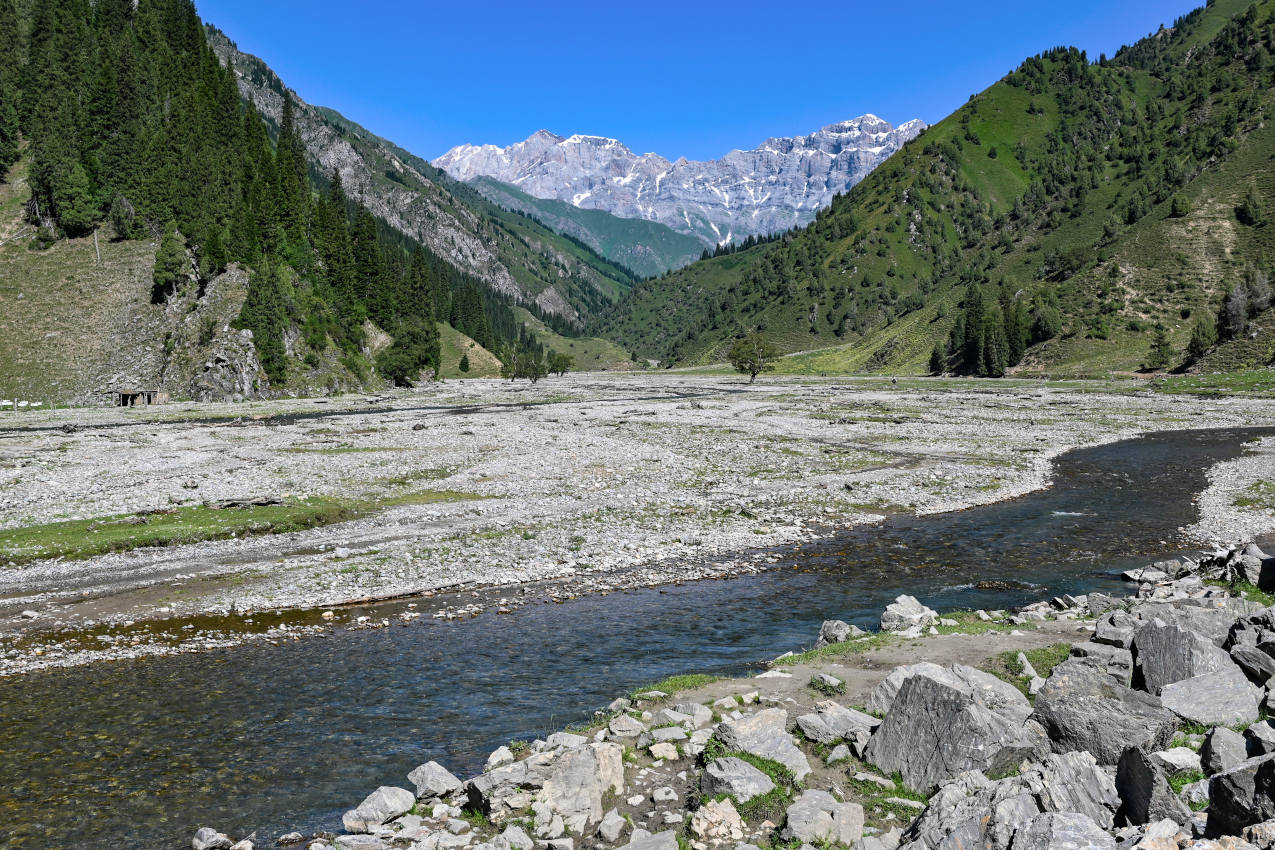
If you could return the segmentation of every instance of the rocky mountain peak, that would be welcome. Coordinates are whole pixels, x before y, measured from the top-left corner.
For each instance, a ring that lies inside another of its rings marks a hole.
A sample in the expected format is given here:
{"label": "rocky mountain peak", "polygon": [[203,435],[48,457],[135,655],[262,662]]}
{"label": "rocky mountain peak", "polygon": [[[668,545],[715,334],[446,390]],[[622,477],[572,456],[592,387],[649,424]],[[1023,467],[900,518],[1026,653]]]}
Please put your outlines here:
{"label": "rocky mountain peak", "polygon": [[767,139],[755,150],[734,150],[717,160],[697,161],[681,157],[672,162],[655,153],[636,154],[617,138],[580,134],[563,137],[544,129],[509,147],[459,145],[434,161],[435,165],[462,181],[485,177],[508,183],[533,196],[564,201],[580,208],[604,210],[620,217],[653,220],[714,245],[805,224],[837,194],[847,190],[927,126],[917,119],[897,127],[873,114],[831,124],[805,137]]}

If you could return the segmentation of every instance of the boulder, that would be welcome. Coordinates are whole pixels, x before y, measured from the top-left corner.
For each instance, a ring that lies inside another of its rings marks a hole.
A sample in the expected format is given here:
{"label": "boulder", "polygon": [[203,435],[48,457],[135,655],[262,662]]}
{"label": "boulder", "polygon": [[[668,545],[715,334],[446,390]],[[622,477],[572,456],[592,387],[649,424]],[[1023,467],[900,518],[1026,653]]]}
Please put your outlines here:
{"label": "boulder", "polygon": [[1275,818],[1275,753],[1247,760],[1232,768],[1211,777],[1209,787],[1209,802],[1206,835],[1213,837],[1224,835],[1238,835],[1244,827],[1260,823]]}
{"label": "boulder", "polygon": [[548,736],[545,741],[545,749],[572,749],[580,747],[588,742],[588,737],[566,732],[558,732]]}
{"label": "boulder", "polygon": [[858,741],[862,747],[881,721],[876,718],[853,709],[845,707],[834,701],[828,700],[817,704],[815,713],[801,715],[796,722],[798,727],[809,740],[825,744],[832,744],[842,740]]}
{"label": "boulder", "polygon": [[1175,625],[1168,625],[1157,619],[1138,630],[1134,637],[1132,646],[1135,662],[1134,684],[1150,693],[1159,695],[1167,685],[1207,673],[1235,667],[1228,654],[1204,635]]}
{"label": "boulder", "polygon": [[903,836],[904,846],[912,850],[933,850],[937,848],[988,848],[992,850],[1007,850],[1016,830],[1028,824],[1041,812],[1080,812],[1105,829],[1112,826],[1119,799],[1111,779],[1089,753],[1050,754],[1040,762],[1028,765],[1019,775],[993,782],[977,771],[962,774],[940,788]]}
{"label": "boulder", "polygon": [[1089,818],[1082,814],[1070,813],[1043,813],[1038,815],[1029,823],[1015,832],[1012,842],[1012,850],[1116,850],[1116,841]]}
{"label": "boulder", "polygon": [[788,715],[784,709],[772,708],[763,710],[737,720],[724,721],[718,725],[715,736],[725,748],[773,760],[787,767],[799,782],[811,771],[809,762],[786,729]]}
{"label": "boulder", "polygon": [[436,762],[432,761],[419,766],[409,773],[407,777],[416,789],[416,796],[418,800],[429,800],[443,797],[462,790],[463,786],[460,780]]}
{"label": "boulder", "polygon": [[1232,725],[1256,720],[1263,692],[1251,684],[1240,669],[1231,663],[1230,668],[1195,676],[1166,685],[1161,691],[1160,698],[1163,705],[1186,720],[1206,725]]}
{"label": "boulder", "polygon": [[1129,689],[1092,667],[1076,660],[1068,660],[1056,666],[1037,696],[1033,717],[1043,726],[1056,752],[1083,750],[1093,753],[1100,764],[1116,764],[1126,748],[1132,745],[1151,751],[1163,749],[1177,728],[1177,717],[1165,708],[1157,697]]}
{"label": "boulder", "polygon": [[738,841],[743,838],[743,821],[730,799],[707,802],[693,813],[689,826],[691,832],[703,839],[714,843],[722,841]]}
{"label": "boulder", "polygon": [[1202,772],[1211,775],[1229,770],[1249,758],[1244,737],[1239,733],[1229,728],[1218,726],[1209,731],[1199,751]]}
{"label": "boulder", "polygon": [[[888,774],[898,771],[909,788],[924,793],[965,770],[1004,771],[1026,758],[1036,757],[1045,750],[1046,742],[1038,724],[1024,721],[1025,715],[1018,703],[999,704],[1000,712],[986,705],[983,692],[947,670],[940,677],[920,672],[905,681],[886,717],[874,733],[865,751],[865,758]],[[993,701],[1001,695],[996,690]]]}
{"label": "boulder", "polygon": [[1260,723],[1254,723],[1245,730],[1243,734],[1246,750],[1246,758],[1251,758],[1261,755],[1275,753],[1275,726],[1268,720]]}
{"label": "boulder", "polygon": [[880,619],[880,630],[888,632],[901,632],[913,627],[925,628],[939,620],[939,614],[918,601],[914,596],[901,595],[893,602],[887,606]]}
{"label": "boulder", "polygon": [[728,757],[715,759],[707,764],[700,783],[701,791],[705,798],[710,798],[724,794],[734,798],[739,803],[745,803],[754,798],[772,792],[776,786],[769,776],[751,764],[739,758]]}
{"label": "boulder", "polygon": [[541,788],[551,773],[560,753],[536,753],[521,761],[497,767],[467,781],[465,787],[469,806],[499,819],[514,810],[527,807],[531,804],[534,791]]}
{"label": "boulder", "polygon": [[1175,747],[1168,750],[1154,752],[1149,755],[1155,764],[1169,776],[1201,772],[1202,767],[1200,754],[1188,747]]}
{"label": "boulder", "polygon": [[1126,687],[1131,686],[1133,669],[1133,658],[1130,650],[1107,644],[1090,641],[1072,646],[1071,656],[1088,659],[1094,666],[1111,676]]}
{"label": "boulder", "polygon": [[1142,624],[1141,620],[1128,612],[1119,609],[1100,615],[1095,624],[1094,642],[1128,649],[1135,633]]}
{"label": "boulder", "polygon": [[854,803],[840,803],[828,792],[814,789],[805,791],[789,806],[782,836],[786,839],[843,845],[848,846],[862,837],[864,818],[862,806]]}
{"label": "boulder", "polygon": [[416,797],[412,792],[402,788],[387,786],[382,786],[365,798],[358,807],[345,813],[342,820],[346,831],[352,833],[367,833],[371,830],[410,811],[416,803]]}
{"label": "boulder", "polygon": [[525,831],[522,827],[516,824],[511,824],[504,829],[500,836],[508,846],[514,850],[531,850],[534,846],[534,841]]}
{"label": "boulder", "polygon": [[623,817],[619,815],[617,809],[612,808],[603,816],[598,829],[598,836],[608,843],[614,843],[622,834],[627,823]]}
{"label": "boulder", "polygon": [[1143,602],[1130,609],[1130,614],[1148,624],[1159,618],[1165,625],[1175,625],[1181,628],[1204,636],[1220,647],[1225,643],[1228,634],[1235,620],[1261,612],[1263,608],[1260,604],[1235,597],[1220,596],[1200,599],[1180,599],[1169,602]]}
{"label": "boulder", "polygon": [[820,648],[830,645],[847,641],[851,638],[861,636],[866,633],[857,627],[839,620],[830,620],[824,622],[821,627],[820,632],[815,644],[815,648]]}
{"label": "boulder", "polygon": [[561,815],[567,828],[574,833],[583,834],[587,826],[599,823],[603,815],[603,798],[608,793],[621,794],[624,788],[623,747],[613,743],[595,743],[563,751],[537,796],[538,800],[548,805],[552,811]]}
{"label": "boulder", "polygon": [[943,667],[929,662],[920,662],[915,664],[896,667],[877,685],[873,688],[868,697],[865,706],[868,711],[874,714],[883,715],[888,712],[893,701],[906,680],[917,673],[924,672],[934,676],[940,676],[945,672]]}
{"label": "boulder", "polygon": [[690,718],[690,724],[697,729],[708,724],[712,721],[713,713],[712,709],[705,705],[698,703],[678,703],[672,709]]}
{"label": "boulder", "polygon": [[608,729],[611,735],[618,738],[631,738],[636,737],[647,731],[646,725],[640,721],[626,714],[621,714],[611,719],[608,725]]}
{"label": "boulder", "polygon": [[1120,814],[1130,824],[1145,824],[1167,818],[1179,824],[1188,822],[1192,814],[1173,792],[1164,773],[1140,747],[1130,747],[1122,755],[1117,766],[1115,784],[1121,800]]}
{"label": "boulder", "polygon": [[211,828],[203,827],[196,831],[191,841],[191,850],[227,850],[231,847],[232,843],[229,837]]}
{"label": "boulder", "polygon": [[1265,685],[1275,674],[1275,658],[1253,645],[1241,645],[1234,645],[1230,651],[1231,658],[1254,682],[1260,685]]}
{"label": "boulder", "polygon": [[678,850],[677,834],[675,830],[671,830],[651,835],[649,834],[633,838],[630,843],[624,846],[624,850]]}

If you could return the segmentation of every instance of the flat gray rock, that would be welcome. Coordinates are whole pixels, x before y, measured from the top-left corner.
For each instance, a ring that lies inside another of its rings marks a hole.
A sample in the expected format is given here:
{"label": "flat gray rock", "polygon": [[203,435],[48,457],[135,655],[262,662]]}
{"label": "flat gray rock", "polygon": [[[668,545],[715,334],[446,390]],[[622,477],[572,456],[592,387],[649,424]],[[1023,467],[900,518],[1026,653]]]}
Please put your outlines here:
{"label": "flat gray rock", "polygon": [[770,777],[760,770],[742,759],[731,757],[714,759],[707,764],[700,783],[702,792],[705,798],[711,798],[723,794],[733,797],[740,804],[770,792],[776,787]]}
{"label": "flat gray rock", "polygon": [[739,720],[724,721],[718,725],[715,736],[727,749],[740,751],[778,762],[788,768],[799,781],[811,772],[811,767],[805,755],[796,745],[791,734],[787,730],[787,711],[772,707],[744,717]]}
{"label": "flat gray rock", "polygon": [[463,786],[460,780],[436,762],[432,761],[419,766],[409,773],[407,777],[416,789],[416,796],[418,800],[429,800],[446,796],[462,790]]}
{"label": "flat gray rock", "polygon": [[1260,685],[1265,685],[1275,674],[1275,658],[1254,646],[1238,645],[1232,647],[1230,651],[1231,658],[1253,681]]}
{"label": "flat gray rock", "polygon": [[1243,735],[1227,727],[1217,727],[1209,731],[1199,751],[1201,762],[1201,768],[1208,776],[1229,770],[1247,760],[1248,756],[1245,739]]}
{"label": "flat gray rock", "polygon": [[1181,824],[1189,821],[1191,813],[1173,792],[1164,773],[1143,750],[1137,747],[1129,747],[1118,762],[1115,784],[1121,800],[1120,813],[1127,822],[1133,824],[1145,824],[1167,818]]}
{"label": "flat gray rock", "polygon": [[862,806],[855,803],[839,803],[829,792],[818,790],[806,790],[789,806],[782,835],[788,840],[825,843],[848,846],[862,837],[864,818]]}
{"label": "flat gray rock", "polygon": [[624,846],[624,850],[679,850],[675,830],[669,830],[661,833],[635,838],[628,844]]}
{"label": "flat gray rock", "polygon": [[631,738],[636,737],[647,731],[647,726],[640,721],[626,714],[621,714],[611,719],[608,725],[608,729],[611,735],[620,738]]}
{"label": "flat gray rock", "polygon": [[1096,621],[1093,641],[1100,643],[1128,649],[1135,633],[1143,624],[1142,620],[1124,610],[1119,609],[1102,614]]}
{"label": "flat gray rock", "polygon": [[343,825],[348,833],[368,833],[374,827],[381,825],[408,812],[416,804],[416,797],[412,792],[402,788],[383,785],[371,794],[356,808],[343,814]]}
{"label": "flat gray rock", "polygon": [[1206,725],[1233,725],[1256,720],[1263,692],[1250,683],[1242,672],[1232,664],[1231,668],[1203,674],[1167,685],[1162,689],[1160,697],[1164,706],[1186,720]]}
{"label": "flat gray rock", "polygon": [[1037,696],[1033,717],[1043,726],[1056,753],[1080,750],[1091,752],[1100,764],[1115,765],[1127,747],[1135,745],[1151,751],[1163,749],[1177,729],[1177,716],[1165,708],[1157,697],[1127,688],[1093,667],[1077,660],[1068,660],[1056,666]]}
{"label": "flat gray rock", "polygon": [[857,740],[862,738],[864,743],[881,721],[874,717],[843,706],[830,699],[816,704],[816,712],[798,717],[796,724],[808,739],[822,744],[831,744],[844,740]]}
{"label": "flat gray rock", "polygon": [[1071,813],[1042,813],[1025,826],[1014,833],[1011,850],[1116,850],[1115,840],[1089,818],[1081,814]]}
{"label": "flat gray rock", "polygon": [[1135,683],[1151,694],[1161,694],[1164,686],[1203,674],[1236,667],[1228,654],[1204,635],[1178,626],[1156,621],[1144,626],[1135,634],[1132,646],[1135,663]]}
{"label": "flat gray rock", "polygon": [[907,787],[925,793],[961,772],[972,770],[996,772],[1007,770],[1021,761],[1039,756],[1047,746],[1040,726],[1022,720],[1016,704],[1005,707],[1008,716],[994,711],[982,702],[980,690],[967,684],[948,670],[940,676],[918,673],[905,681],[885,719],[873,735],[865,751],[865,759],[889,774],[899,771]]}
{"label": "flat gray rock", "polygon": [[1073,657],[1085,658],[1122,684],[1127,687],[1131,686],[1133,669],[1133,656],[1129,649],[1093,641],[1073,645],[1071,653]]}

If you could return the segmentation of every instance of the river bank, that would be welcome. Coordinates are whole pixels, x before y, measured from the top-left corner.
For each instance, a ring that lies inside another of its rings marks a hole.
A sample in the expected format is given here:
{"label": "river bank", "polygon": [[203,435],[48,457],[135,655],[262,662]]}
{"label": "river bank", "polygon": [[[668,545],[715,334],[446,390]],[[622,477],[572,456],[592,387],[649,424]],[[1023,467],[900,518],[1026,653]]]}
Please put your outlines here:
{"label": "river bank", "polygon": [[[932,850],[963,845],[1018,850],[1054,848],[1244,850],[1275,845],[1275,804],[1262,785],[1275,767],[1275,725],[1265,721],[1275,660],[1260,647],[1274,621],[1256,584],[1275,589],[1275,560],[1256,548],[1242,546],[1129,571],[1134,596],[1092,593],[1044,600],[1014,612],[982,610],[941,615],[910,596],[899,596],[880,617],[880,633],[865,633],[842,621],[825,621],[812,651],[778,657],[760,674],[743,678],[677,676],[618,698],[588,724],[492,751],[482,772],[463,782],[434,760],[411,770],[406,787],[384,785],[343,815],[344,831],[278,835],[277,844],[348,850],[512,850],[598,848],[653,850],[834,846],[862,850]],[[206,826],[194,835],[194,850],[231,849],[231,838]],[[253,850],[255,833],[232,847]]]}
{"label": "river bank", "polygon": [[[1102,384],[1053,386],[1033,382],[917,381],[901,389],[884,381],[763,380],[751,386],[731,378],[586,375],[532,386],[472,380],[387,396],[228,405],[179,405],[142,411],[88,410],[27,413],[0,424],[0,535],[74,521],[155,523],[153,512],[197,511],[201,505],[261,503],[323,504],[363,515],[290,533],[259,535],[250,522],[236,537],[68,559],[17,560],[0,574],[0,672],[222,646],[241,640],[284,640],[332,627],[317,611],[372,599],[416,598],[418,609],[401,614],[452,617],[516,610],[527,602],[756,572],[778,560],[772,551],[890,515],[929,515],[1008,499],[1043,487],[1059,453],[1152,431],[1274,424],[1275,402],[1168,396]],[[1189,538],[1266,523],[1267,510],[1238,508],[1234,495],[1270,473],[1266,451],[1262,466],[1234,463]],[[279,610],[317,612],[278,619],[274,633],[257,627]],[[39,635],[79,635],[73,645]],[[226,508],[208,522],[244,516]]]}

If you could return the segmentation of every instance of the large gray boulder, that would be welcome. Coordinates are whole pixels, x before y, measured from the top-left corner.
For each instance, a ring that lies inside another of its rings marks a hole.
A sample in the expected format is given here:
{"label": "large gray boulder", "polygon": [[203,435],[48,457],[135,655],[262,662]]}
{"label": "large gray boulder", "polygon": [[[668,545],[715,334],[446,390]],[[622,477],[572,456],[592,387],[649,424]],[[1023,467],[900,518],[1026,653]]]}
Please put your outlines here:
{"label": "large gray boulder", "polygon": [[718,725],[714,735],[726,749],[739,751],[775,761],[789,769],[799,781],[811,772],[811,767],[805,755],[796,745],[791,734],[787,730],[787,711],[773,707],[736,720],[724,721]]}
{"label": "large gray boulder", "polygon": [[382,786],[365,798],[358,807],[345,813],[342,820],[346,831],[352,833],[366,833],[377,827],[410,811],[416,803],[416,797],[412,792],[402,788],[387,786]]}
{"label": "large gray boulder", "polygon": [[862,806],[855,803],[840,803],[828,792],[814,789],[805,791],[789,806],[782,836],[788,840],[799,840],[805,843],[824,843],[848,846],[862,837],[864,818]]}
{"label": "large gray boulder", "polygon": [[936,848],[975,847],[1003,850],[1008,848],[1015,832],[1043,812],[1073,812],[1083,814],[1103,828],[1112,828],[1119,801],[1113,781],[1088,753],[1075,752],[1063,754],[1051,754],[1041,761],[1031,764],[1019,775],[993,782],[977,771],[966,773],[942,786],[904,836],[904,845],[912,850],[932,850]]}
{"label": "large gray boulder", "polygon": [[1248,758],[1245,739],[1241,734],[1229,728],[1220,726],[1213,729],[1207,734],[1199,751],[1202,769],[1208,776],[1229,770],[1237,766]]}
{"label": "large gray boulder", "polygon": [[924,628],[938,621],[939,617],[938,613],[924,605],[914,597],[900,594],[883,612],[880,619],[880,631],[891,632],[904,631],[913,627]]}
{"label": "large gray boulder", "polygon": [[1093,641],[1103,644],[1128,649],[1135,633],[1143,624],[1141,619],[1124,610],[1119,609],[1102,614],[1096,621]]}
{"label": "large gray boulder", "polygon": [[1186,720],[1206,725],[1231,725],[1256,721],[1263,692],[1251,684],[1245,675],[1236,667],[1208,673],[1166,685],[1159,696],[1164,706]]}
{"label": "large gray boulder", "polygon": [[885,678],[872,689],[866,701],[865,708],[873,714],[884,715],[888,712],[903,683],[912,676],[922,672],[934,676],[943,676],[945,668],[930,662],[919,662],[914,664],[895,667]]}
{"label": "large gray boulder", "polygon": [[1238,835],[1244,827],[1275,818],[1275,753],[1247,760],[1232,769],[1215,775],[1210,779],[1209,790],[1210,801],[1207,822],[1207,834],[1214,837],[1222,835]]}
{"label": "large gray boulder", "polygon": [[1130,824],[1145,824],[1168,818],[1179,824],[1185,823],[1191,818],[1191,813],[1172,790],[1164,773],[1143,750],[1137,747],[1129,747],[1118,762],[1115,784],[1121,800],[1120,815]]}
{"label": "large gray boulder", "polygon": [[584,834],[586,827],[599,823],[603,816],[603,799],[608,794],[622,794],[624,786],[623,747],[613,743],[593,743],[562,752],[537,796],[538,800],[548,805],[551,810],[561,816],[567,829],[577,834]]}
{"label": "large gray boulder", "polygon": [[862,636],[866,633],[857,627],[840,620],[830,620],[824,622],[821,627],[820,632],[815,644],[815,648],[820,648],[835,644],[844,642],[854,637]]}
{"label": "large gray boulder", "polygon": [[707,764],[700,783],[703,796],[709,798],[724,794],[732,797],[739,803],[744,803],[754,798],[771,792],[776,787],[770,777],[760,770],[742,759],[731,757],[713,759]]}
{"label": "large gray boulder", "polygon": [[1001,692],[993,691],[994,709],[985,702],[983,689],[946,670],[940,676],[918,673],[905,681],[884,721],[873,735],[865,751],[865,758],[888,774],[898,771],[908,787],[924,793],[964,771],[1004,772],[1021,761],[1038,756],[1047,748],[1043,732],[1037,724],[1025,721],[1026,714],[1016,702],[1000,702]]}
{"label": "large gray boulder", "polygon": [[1127,688],[1088,664],[1075,660],[1068,660],[1056,666],[1037,696],[1033,717],[1045,730],[1056,753],[1080,750],[1091,752],[1100,764],[1114,765],[1128,746],[1140,746],[1148,752],[1163,749],[1177,729],[1177,717],[1165,708],[1157,697]]}
{"label": "large gray boulder", "polygon": [[463,786],[460,780],[436,762],[430,761],[412,770],[407,777],[416,789],[416,795],[419,800],[428,800],[443,797],[462,790]]}
{"label": "large gray boulder", "polygon": [[529,806],[533,801],[536,792],[541,789],[553,770],[560,753],[540,752],[515,763],[501,765],[467,781],[465,787],[469,806],[499,819],[512,811]]}
{"label": "large gray boulder", "polygon": [[1111,676],[1127,688],[1132,685],[1133,659],[1130,650],[1112,645],[1089,641],[1072,646],[1071,657],[1087,659],[1089,663]]}
{"label": "large gray boulder", "polygon": [[1042,813],[1014,834],[1011,850],[1116,850],[1115,839],[1085,815],[1073,813]]}
{"label": "large gray boulder", "polygon": [[1204,635],[1175,625],[1168,625],[1157,619],[1138,630],[1134,637],[1132,646],[1135,662],[1134,683],[1150,693],[1159,695],[1167,685],[1207,673],[1236,667],[1229,654]]}
{"label": "large gray boulder", "polygon": [[874,717],[843,706],[831,699],[816,704],[816,712],[799,716],[796,722],[798,727],[809,740],[825,744],[830,744],[845,740],[859,742],[861,747],[881,721]]}
{"label": "large gray boulder", "polygon": [[1217,596],[1197,599],[1181,599],[1170,602],[1143,602],[1130,609],[1130,614],[1148,624],[1157,619],[1168,625],[1173,625],[1203,635],[1220,647],[1224,644],[1232,626],[1237,619],[1248,617],[1261,612],[1264,608],[1258,603],[1236,597]]}

